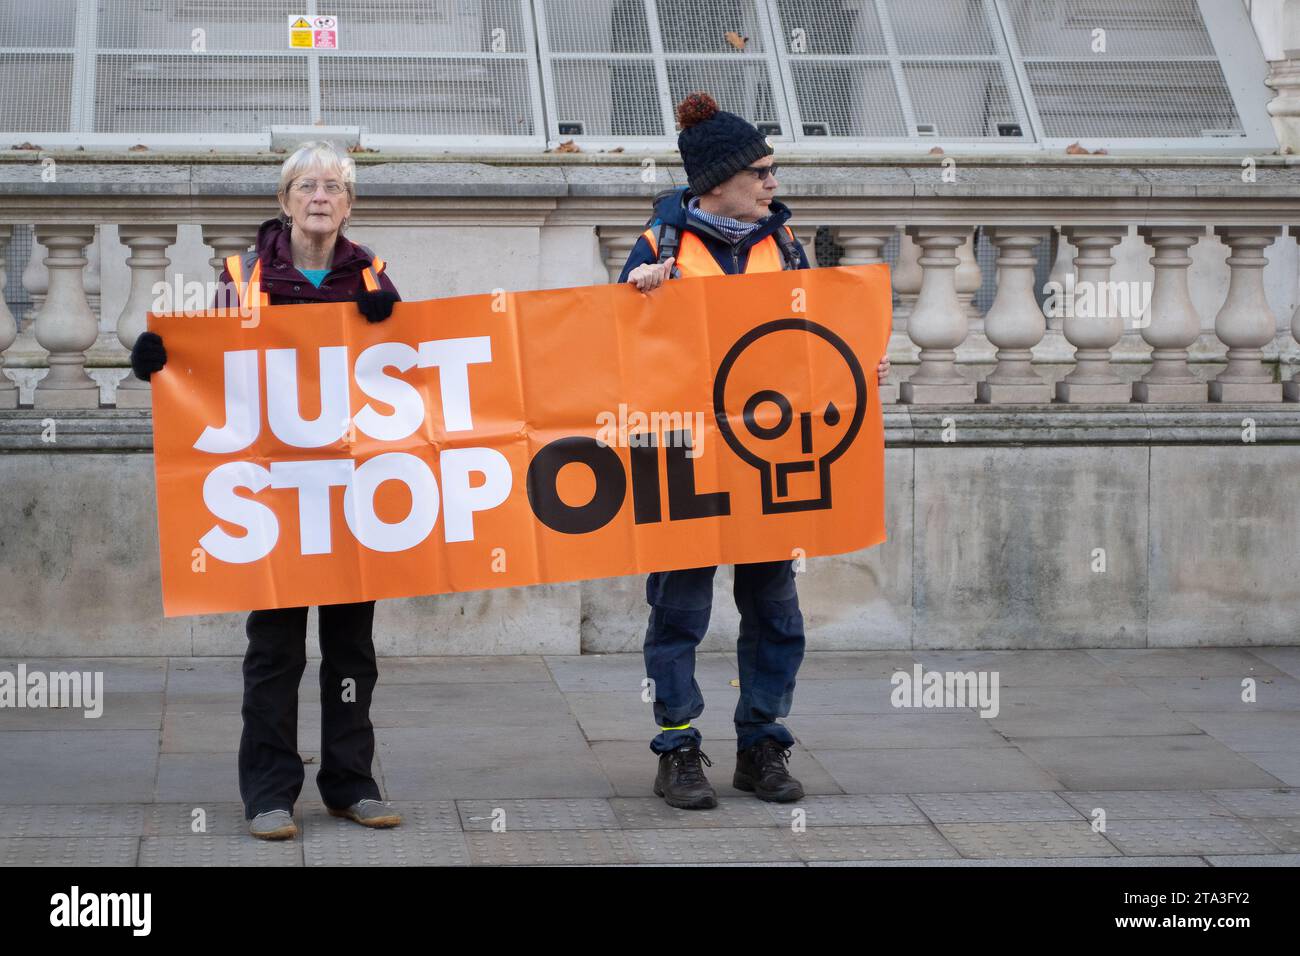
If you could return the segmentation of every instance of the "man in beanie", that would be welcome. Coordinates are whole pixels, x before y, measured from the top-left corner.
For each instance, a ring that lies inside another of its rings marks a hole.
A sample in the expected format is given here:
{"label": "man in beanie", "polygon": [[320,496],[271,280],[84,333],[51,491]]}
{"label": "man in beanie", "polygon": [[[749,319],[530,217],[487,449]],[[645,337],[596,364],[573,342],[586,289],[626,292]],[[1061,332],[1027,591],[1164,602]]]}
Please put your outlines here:
{"label": "man in beanie", "polygon": [[[755,127],[739,116],[721,110],[707,93],[693,93],[678,104],[679,146],[690,186],[656,202],[654,221],[634,246],[619,279],[649,293],[670,278],[742,274],[810,267],[805,253],[786,223],[792,213],[773,197],[778,185],[772,147]],[[778,719],[788,715],[806,639],[797,597],[792,560],[735,565],[734,595],[741,618],[738,645],[740,696],[734,716],[738,749],[733,785],[766,801],[788,802],[800,799],[805,791],[786,767],[794,737]],[[647,581],[647,600],[652,609],[643,650],[647,675],[654,682],[654,714],[660,730],[649,746],[660,758],[653,791],[672,806],[687,809],[712,809],[718,801],[701,765],[713,765],[701,749],[702,736],[690,723],[704,711],[703,696],[694,676],[695,650],[708,629],[716,567],[651,573]],[[890,367],[886,357],[877,369],[882,382]]]}

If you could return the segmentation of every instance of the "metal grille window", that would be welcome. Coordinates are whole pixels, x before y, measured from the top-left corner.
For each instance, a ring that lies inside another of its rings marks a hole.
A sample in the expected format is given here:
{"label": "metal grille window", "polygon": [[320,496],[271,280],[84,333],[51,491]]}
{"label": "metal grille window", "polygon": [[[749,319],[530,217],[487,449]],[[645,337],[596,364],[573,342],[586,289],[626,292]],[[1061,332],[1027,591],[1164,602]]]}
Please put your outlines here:
{"label": "metal grille window", "polygon": [[[926,151],[937,141],[960,143],[972,150],[1057,149],[1076,140],[1113,149],[1272,150],[1277,144],[1265,107],[1262,55],[1240,0],[443,0],[42,0],[0,0],[0,138],[46,145],[201,145],[224,148],[265,147],[271,126],[358,126],[373,145],[536,147],[574,139],[584,146],[670,146],[676,138],[674,103],[702,88],[770,136],[808,149],[879,145]],[[288,48],[287,17],[320,13],[339,18],[339,50],[315,51]]]}
{"label": "metal grille window", "polygon": [[719,0],[709,3],[685,0],[535,0],[542,74],[546,90],[550,139],[647,137],[662,141],[675,135],[674,104],[691,91],[707,88],[723,108],[751,119],[772,137],[788,137],[790,127],[768,23],[765,0]]}

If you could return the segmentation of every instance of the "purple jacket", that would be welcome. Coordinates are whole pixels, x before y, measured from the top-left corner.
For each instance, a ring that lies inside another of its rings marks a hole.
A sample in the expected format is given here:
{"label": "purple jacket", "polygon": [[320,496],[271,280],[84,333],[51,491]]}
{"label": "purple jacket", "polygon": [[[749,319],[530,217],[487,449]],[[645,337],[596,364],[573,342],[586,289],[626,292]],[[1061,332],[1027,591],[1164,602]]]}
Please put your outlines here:
{"label": "purple jacket", "polygon": [[[271,305],[353,301],[365,288],[362,272],[371,261],[360,246],[340,234],[336,242],[329,274],[318,289],[294,265],[289,228],[277,218],[265,221],[258,230],[256,248],[261,265],[260,289],[266,293]],[[233,282],[228,270],[224,268],[218,282],[224,287],[218,291],[217,302],[235,303],[238,299],[233,294],[226,300],[226,287]],[[382,289],[398,294],[385,269],[378,274]]]}

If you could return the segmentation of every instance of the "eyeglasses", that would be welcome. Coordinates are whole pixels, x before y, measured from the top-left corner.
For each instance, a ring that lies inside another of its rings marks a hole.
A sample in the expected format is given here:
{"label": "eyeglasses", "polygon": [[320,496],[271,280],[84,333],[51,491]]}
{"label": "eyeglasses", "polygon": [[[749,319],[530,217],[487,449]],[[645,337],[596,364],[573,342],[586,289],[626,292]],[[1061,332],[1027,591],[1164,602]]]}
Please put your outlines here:
{"label": "eyeglasses", "polygon": [[297,182],[292,188],[297,192],[305,196],[315,195],[318,185],[322,185],[328,195],[337,196],[345,192],[346,188],[342,183],[332,180],[319,184],[316,180],[304,179]]}
{"label": "eyeglasses", "polygon": [[754,166],[746,167],[745,170],[754,174],[757,180],[762,181],[769,175],[775,178],[778,171],[778,164],[774,163],[764,167]]}

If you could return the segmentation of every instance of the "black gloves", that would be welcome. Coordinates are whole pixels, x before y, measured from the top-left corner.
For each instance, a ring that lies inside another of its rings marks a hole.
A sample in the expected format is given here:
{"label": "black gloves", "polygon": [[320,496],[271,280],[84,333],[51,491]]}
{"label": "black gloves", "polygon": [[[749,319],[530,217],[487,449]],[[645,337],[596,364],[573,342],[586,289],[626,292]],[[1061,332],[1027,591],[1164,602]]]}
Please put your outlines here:
{"label": "black gloves", "polygon": [[152,331],[145,331],[137,339],[132,349],[130,359],[134,374],[143,381],[149,381],[151,375],[164,367],[167,357],[161,337]]}
{"label": "black gloves", "polygon": [[400,298],[394,293],[382,289],[374,291],[361,291],[356,300],[358,308],[368,322],[373,323],[382,321],[390,317],[394,305]]}

